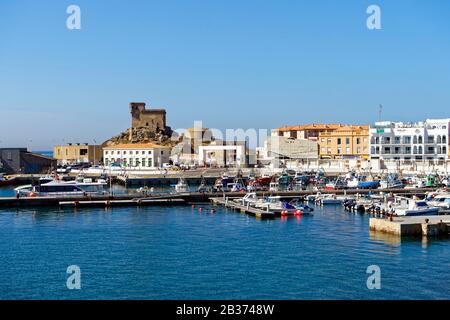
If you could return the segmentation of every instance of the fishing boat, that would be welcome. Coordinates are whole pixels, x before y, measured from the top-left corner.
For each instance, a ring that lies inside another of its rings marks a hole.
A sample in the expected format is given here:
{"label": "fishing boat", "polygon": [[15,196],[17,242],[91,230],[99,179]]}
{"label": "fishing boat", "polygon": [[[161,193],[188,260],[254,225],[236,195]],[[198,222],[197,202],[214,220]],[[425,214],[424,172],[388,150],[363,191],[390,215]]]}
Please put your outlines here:
{"label": "fishing boat", "polygon": [[381,181],[380,182],[380,188],[383,189],[399,189],[404,188],[404,184],[402,182],[398,177],[398,175],[388,175],[386,178]]}
{"label": "fishing boat", "polygon": [[344,189],[348,188],[347,181],[342,177],[337,177],[336,180],[326,183],[325,188],[327,190],[335,190]]}

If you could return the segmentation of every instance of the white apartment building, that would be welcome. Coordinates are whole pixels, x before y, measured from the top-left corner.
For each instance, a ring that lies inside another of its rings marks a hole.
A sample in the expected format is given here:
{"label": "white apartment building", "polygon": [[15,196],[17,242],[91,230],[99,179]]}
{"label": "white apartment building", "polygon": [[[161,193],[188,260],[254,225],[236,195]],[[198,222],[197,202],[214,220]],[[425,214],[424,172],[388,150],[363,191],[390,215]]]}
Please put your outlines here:
{"label": "white apartment building", "polygon": [[376,122],[374,126],[371,126],[369,131],[370,151],[370,159],[393,160],[449,160],[449,135],[450,119],[427,119],[426,121],[414,123],[390,122],[391,121]]}
{"label": "white apartment building", "polygon": [[141,169],[162,167],[163,163],[168,163],[170,158],[170,152],[172,150],[168,147],[158,145],[150,143],[146,143],[142,144],[121,144],[103,148],[103,157],[105,166],[115,165],[119,165],[123,167]]}

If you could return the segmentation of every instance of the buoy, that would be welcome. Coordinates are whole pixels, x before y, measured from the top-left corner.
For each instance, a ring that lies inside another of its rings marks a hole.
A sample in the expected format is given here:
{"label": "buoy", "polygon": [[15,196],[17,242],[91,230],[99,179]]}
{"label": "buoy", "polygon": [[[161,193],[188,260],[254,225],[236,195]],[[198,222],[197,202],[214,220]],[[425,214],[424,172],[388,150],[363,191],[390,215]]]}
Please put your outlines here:
{"label": "buoy", "polygon": [[203,208],[199,208],[199,211],[202,212],[203,210]]}

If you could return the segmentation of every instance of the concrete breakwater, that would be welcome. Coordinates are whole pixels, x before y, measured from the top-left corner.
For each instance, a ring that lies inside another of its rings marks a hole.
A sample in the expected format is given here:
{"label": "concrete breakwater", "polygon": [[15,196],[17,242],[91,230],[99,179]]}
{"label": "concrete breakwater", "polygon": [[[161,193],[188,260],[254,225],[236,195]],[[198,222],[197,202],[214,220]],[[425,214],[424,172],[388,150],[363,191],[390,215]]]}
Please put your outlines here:
{"label": "concrete breakwater", "polygon": [[372,231],[392,234],[399,236],[423,236],[427,237],[444,236],[448,236],[450,229],[450,216],[440,215],[438,216],[425,216],[403,217],[393,217],[392,219],[380,218],[371,218],[369,223],[371,232]]}

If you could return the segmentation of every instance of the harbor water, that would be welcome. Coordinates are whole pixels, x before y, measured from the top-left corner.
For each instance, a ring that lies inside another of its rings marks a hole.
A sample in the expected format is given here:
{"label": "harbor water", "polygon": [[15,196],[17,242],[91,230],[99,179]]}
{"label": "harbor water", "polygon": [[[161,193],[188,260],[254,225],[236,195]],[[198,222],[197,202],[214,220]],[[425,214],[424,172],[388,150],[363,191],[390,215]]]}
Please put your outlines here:
{"label": "harbor water", "polygon": [[[448,269],[450,262],[450,241],[443,239],[405,239],[369,232],[369,216],[345,212],[340,206],[317,207],[313,216],[293,217],[270,220],[259,220],[249,216],[219,208],[212,214],[209,205],[203,205],[203,211],[198,204],[194,209],[189,206],[94,209],[68,209],[51,208],[29,209],[0,209],[0,299],[450,299],[450,276]],[[65,272],[70,265],[78,265],[81,271],[81,290],[68,290],[66,284],[69,275]],[[367,267],[377,265],[381,271],[381,289],[370,290],[367,286]],[[0,196],[10,195],[11,190],[0,190]]]}

